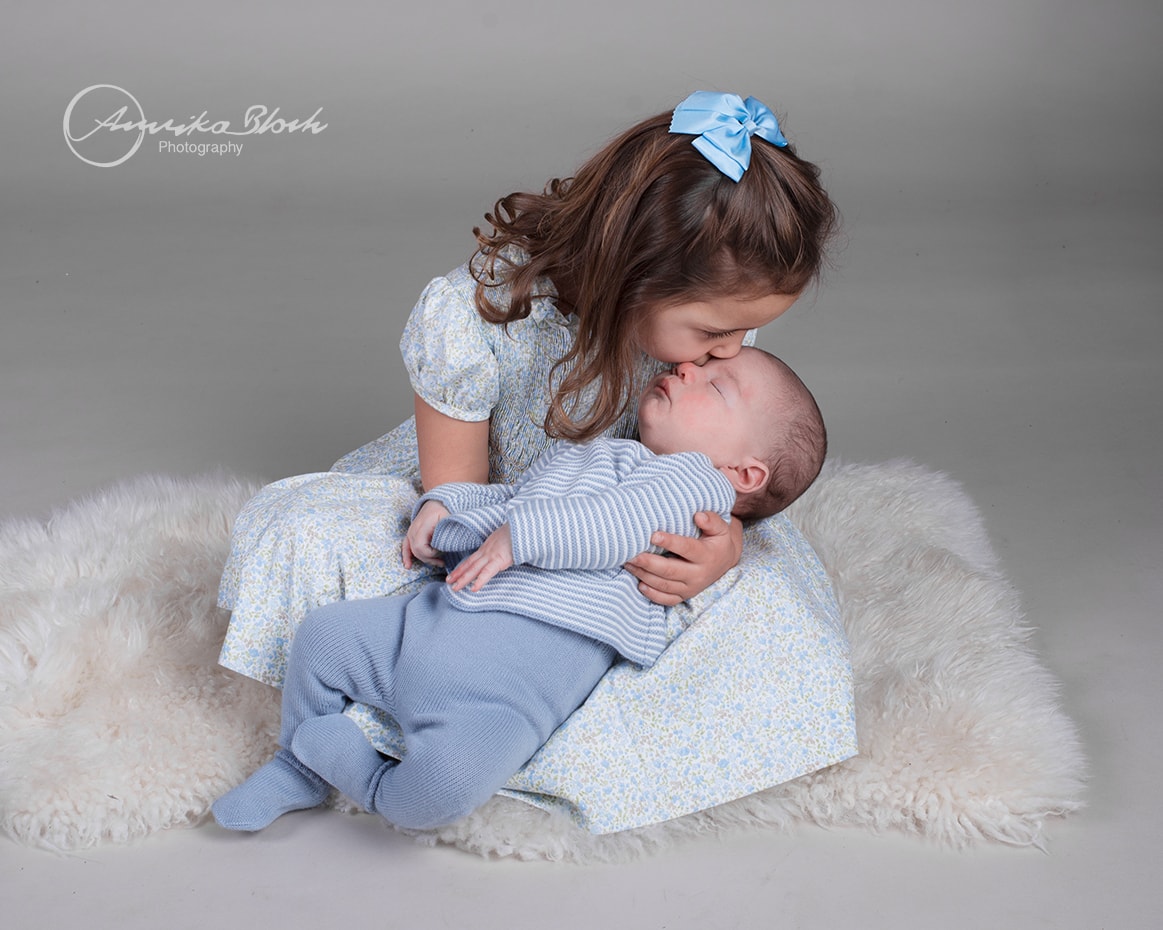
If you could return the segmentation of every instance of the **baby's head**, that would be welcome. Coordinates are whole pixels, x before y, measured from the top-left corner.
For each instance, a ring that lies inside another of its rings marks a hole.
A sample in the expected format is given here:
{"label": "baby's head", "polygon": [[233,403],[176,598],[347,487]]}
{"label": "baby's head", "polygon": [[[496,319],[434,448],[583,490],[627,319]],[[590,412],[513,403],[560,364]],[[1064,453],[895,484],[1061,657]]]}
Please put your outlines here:
{"label": "baby's head", "polygon": [[656,454],[690,451],[704,452],[735,488],[737,496],[733,514],[742,519],[753,519],[779,513],[802,494],[818,476],[826,453],[826,431],[816,402],[804,384],[785,363],[761,349],[746,347],[732,358],[713,358],[701,366],[686,362],[655,378],[639,400],[639,431],[642,442]]}

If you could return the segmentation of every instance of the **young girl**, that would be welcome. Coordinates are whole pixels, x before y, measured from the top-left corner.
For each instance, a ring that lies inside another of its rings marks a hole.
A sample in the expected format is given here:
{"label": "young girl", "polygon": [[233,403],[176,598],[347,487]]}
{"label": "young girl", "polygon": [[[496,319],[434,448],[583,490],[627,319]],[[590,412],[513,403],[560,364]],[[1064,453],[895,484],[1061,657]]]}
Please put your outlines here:
{"label": "young girl", "polygon": [[[836,215],[815,166],[798,158],[769,109],[755,99],[699,91],[670,112],[645,120],[613,140],[567,180],[553,179],[541,194],[515,193],[498,200],[472,261],[427,286],[405,327],[401,347],[415,393],[415,416],[390,434],[342,458],[330,473],[290,478],[263,489],[239,515],[218,601],[233,613],[220,661],[236,671],[281,687],[290,640],[307,610],[324,603],[413,591],[441,568],[430,543],[434,521],[426,507],[408,524],[418,492],[449,481],[512,483],[554,440],[633,435],[635,399],[649,380],[669,365],[734,356],[758,328],[786,311],[819,274]],[[819,699],[847,723],[826,736],[830,751],[818,751],[826,726],[812,726],[809,770],[851,754],[850,679],[833,599],[813,552],[784,517],[759,522],[747,562],[782,573],[756,589],[735,579],[696,599],[740,561],[744,537],[739,523],[703,513],[700,540],[660,533],[653,541],[678,558],[642,554],[627,564],[647,598],[669,607],[696,598],[684,624],[710,610],[748,618],[796,615],[818,649],[802,657],[794,680],[802,690],[826,666],[836,687]],[[675,816],[792,777],[744,747],[760,726],[803,729],[803,720],[772,721],[772,705],[764,699],[727,756],[749,762],[747,780],[642,805],[618,824]],[[684,637],[655,666],[651,675],[680,675]],[[718,661],[754,662],[754,649],[727,644]],[[705,742],[721,770],[722,753],[709,733]],[[706,700],[749,704],[725,692]],[[376,743],[375,723],[362,717]],[[757,764],[775,772],[756,777]]]}

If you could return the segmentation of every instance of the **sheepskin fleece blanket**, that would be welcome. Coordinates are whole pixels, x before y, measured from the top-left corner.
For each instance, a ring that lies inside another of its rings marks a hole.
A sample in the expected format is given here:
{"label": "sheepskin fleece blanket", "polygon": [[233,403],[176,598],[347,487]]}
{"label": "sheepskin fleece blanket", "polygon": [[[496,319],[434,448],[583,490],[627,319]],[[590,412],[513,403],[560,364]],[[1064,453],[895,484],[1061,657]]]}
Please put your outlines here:
{"label": "sheepskin fleece blanket", "polygon": [[[1058,707],[1056,682],[1034,654],[1017,596],[1002,574],[976,509],[954,481],[905,461],[878,465],[831,465],[790,513],[820,555],[834,582],[852,649],[860,754],[853,759],[752,796],[663,824],[604,836],[589,835],[564,818],[500,796],[459,824],[418,836],[492,856],[619,862],[696,834],[801,823],[902,831],[958,846],[981,840],[1042,846],[1047,819],[1081,805],[1084,760],[1076,730]],[[216,658],[228,617],[214,605],[233,517],[259,485],[224,476],[180,479],[146,476],[66,506],[45,522],[26,520],[0,524],[0,827],[17,841],[64,851],[136,839],[163,828],[203,823],[212,800],[245,778],[274,752],[278,720],[278,692],[217,667]]]}

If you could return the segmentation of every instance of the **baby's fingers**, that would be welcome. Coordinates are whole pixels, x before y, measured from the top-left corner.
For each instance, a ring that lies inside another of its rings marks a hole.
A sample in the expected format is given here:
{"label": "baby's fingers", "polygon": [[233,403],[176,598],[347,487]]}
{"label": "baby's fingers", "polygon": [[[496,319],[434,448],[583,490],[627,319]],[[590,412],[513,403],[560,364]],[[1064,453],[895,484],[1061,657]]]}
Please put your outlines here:
{"label": "baby's fingers", "polygon": [[467,557],[447,576],[447,582],[454,591],[460,591],[467,587],[474,592],[479,590],[497,573],[497,569],[491,565],[489,560],[481,555],[479,551]]}
{"label": "baby's fingers", "polygon": [[446,578],[446,583],[455,591],[460,591],[475,578],[473,561],[473,557],[469,556],[460,562],[453,571],[448,574]]}

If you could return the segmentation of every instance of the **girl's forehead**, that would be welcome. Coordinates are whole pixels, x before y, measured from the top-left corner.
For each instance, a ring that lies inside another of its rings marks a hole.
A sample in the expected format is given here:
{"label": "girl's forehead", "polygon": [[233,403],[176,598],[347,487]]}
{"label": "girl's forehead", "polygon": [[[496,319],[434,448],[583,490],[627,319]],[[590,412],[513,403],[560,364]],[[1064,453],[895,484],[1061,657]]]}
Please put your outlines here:
{"label": "girl's forehead", "polygon": [[756,298],[750,297],[723,296],[685,303],[672,308],[689,320],[709,324],[721,329],[748,329],[757,328],[774,319],[787,310],[795,301],[795,296],[771,294]]}

